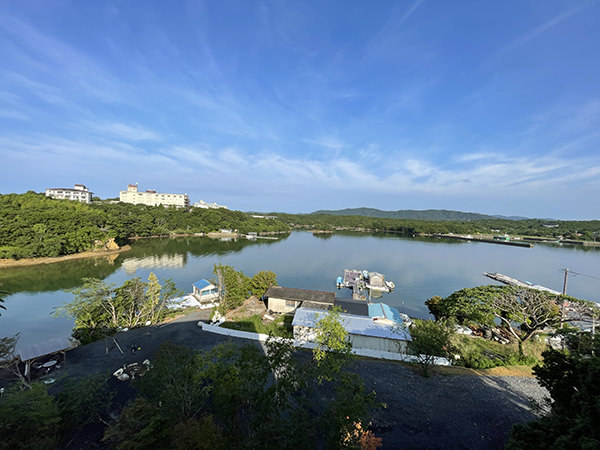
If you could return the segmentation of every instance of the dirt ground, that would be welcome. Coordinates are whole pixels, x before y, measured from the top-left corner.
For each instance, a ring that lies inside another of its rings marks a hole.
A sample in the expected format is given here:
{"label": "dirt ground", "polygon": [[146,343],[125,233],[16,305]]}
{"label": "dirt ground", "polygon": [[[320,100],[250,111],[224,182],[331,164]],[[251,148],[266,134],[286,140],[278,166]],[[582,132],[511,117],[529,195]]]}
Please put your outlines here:
{"label": "dirt ground", "polygon": [[127,251],[131,249],[130,245],[125,245],[117,250],[107,250],[89,251],[73,254],[55,257],[25,258],[17,260],[9,259],[0,259],[0,268],[5,267],[28,266],[42,264],[47,264],[77,259],[97,257],[109,257],[113,256],[116,257],[120,253]]}
{"label": "dirt ground", "polygon": [[[514,370],[473,371],[468,369],[452,368],[439,369],[430,378],[423,378],[414,368],[401,363],[363,358],[357,358],[352,362],[351,369],[362,376],[367,388],[376,392],[377,398],[384,406],[374,413],[372,426],[376,435],[383,438],[383,448],[394,449],[502,449],[513,424],[535,419],[530,400],[540,401],[547,393],[528,372],[522,374]],[[51,392],[60,389],[61,381],[67,377],[81,377],[96,373],[107,374],[106,382],[117,394],[118,406],[123,406],[134,394],[129,382],[121,382],[109,374],[126,364],[151,359],[161,344],[166,341],[198,350],[208,350],[226,341],[242,344],[253,342],[206,332],[197,326],[198,321],[208,319],[211,310],[195,312],[166,324],[119,333],[115,338],[124,353],[118,350],[112,337],[68,351],[66,366],[51,374],[57,381],[51,386]],[[90,431],[90,436],[78,440],[73,448],[87,448],[99,436]],[[134,354],[130,352],[131,347],[140,347]]]}

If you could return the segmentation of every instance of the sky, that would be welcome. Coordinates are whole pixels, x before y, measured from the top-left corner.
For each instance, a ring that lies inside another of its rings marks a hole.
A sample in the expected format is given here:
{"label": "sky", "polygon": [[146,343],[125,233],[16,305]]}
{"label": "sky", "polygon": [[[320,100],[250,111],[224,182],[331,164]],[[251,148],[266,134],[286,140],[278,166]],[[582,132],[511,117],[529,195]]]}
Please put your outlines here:
{"label": "sky", "polygon": [[320,209],[367,207],[383,209],[447,209],[493,214],[564,219],[600,219],[600,1],[451,1],[439,0],[357,1],[107,1],[0,0],[0,194],[84,184],[100,198],[114,198],[131,183],[160,192],[188,193],[192,202],[203,200],[245,211],[311,212]]}

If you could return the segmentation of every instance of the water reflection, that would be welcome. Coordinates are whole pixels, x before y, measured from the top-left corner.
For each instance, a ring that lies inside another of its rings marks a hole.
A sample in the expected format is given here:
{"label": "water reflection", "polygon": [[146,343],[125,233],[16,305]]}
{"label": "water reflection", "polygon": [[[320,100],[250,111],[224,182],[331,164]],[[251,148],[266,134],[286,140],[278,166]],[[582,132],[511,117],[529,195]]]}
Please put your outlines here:
{"label": "water reflection", "polygon": [[[223,241],[202,237],[182,237],[171,239],[145,239],[134,242],[131,250],[112,257],[74,260],[54,264],[0,269],[0,289],[14,293],[6,298],[6,309],[0,318],[0,335],[11,335],[19,331],[23,333],[23,340],[69,334],[72,325],[68,320],[51,318],[50,314],[55,307],[72,299],[72,294],[63,290],[81,286],[84,277],[94,277],[119,285],[136,275],[146,280],[151,271],[160,279],[172,278],[178,288],[190,293],[192,284],[200,279],[213,277],[213,266],[218,263],[230,265],[250,276],[261,270],[271,270],[277,274],[280,286],[328,291],[334,291],[336,278],[347,268],[362,268],[382,273],[395,284],[395,291],[383,296],[383,301],[414,317],[428,317],[428,311],[423,302],[434,295],[446,296],[459,289],[492,283],[482,272],[497,272],[530,281],[561,291],[564,274],[561,270],[567,267],[572,271],[599,276],[600,251],[562,246],[537,244],[531,249],[465,241],[405,237],[397,234],[337,232],[326,238],[307,232],[295,232],[275,240],[264,239]],[[575,277],[569,280],[568,295],[598,301],[600,281],[585,277]]]}

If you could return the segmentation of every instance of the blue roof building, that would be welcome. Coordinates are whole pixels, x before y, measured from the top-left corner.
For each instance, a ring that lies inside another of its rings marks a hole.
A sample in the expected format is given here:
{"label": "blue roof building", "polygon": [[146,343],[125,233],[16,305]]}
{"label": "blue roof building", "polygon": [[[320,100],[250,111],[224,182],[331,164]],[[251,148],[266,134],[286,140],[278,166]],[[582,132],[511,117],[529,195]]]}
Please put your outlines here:
{"label": "blue roof building", "polygon": [[394,323],[401,326],[409,326],[412,322],[406,314],[400,313],[398,309],[390,306],[384,303],[370,303],[368,306],[369,313],[369,317],[375,320],[384,321],[389,321],[390,323]]}
{"label": "blue roof building", "polygon": [[208,300],[213,300],[218,298],[218,288],[207,280],[203,279],[192,284],[193,288],[192,294],[201,301]]}

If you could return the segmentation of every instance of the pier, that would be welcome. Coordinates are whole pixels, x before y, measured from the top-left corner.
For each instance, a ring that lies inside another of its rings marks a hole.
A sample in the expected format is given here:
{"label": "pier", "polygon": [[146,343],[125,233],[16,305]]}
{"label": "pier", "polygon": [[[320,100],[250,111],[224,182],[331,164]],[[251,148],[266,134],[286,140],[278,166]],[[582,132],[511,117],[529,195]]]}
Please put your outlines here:
{"label": "pier", "polygon": [[514,246],[531,248],[535,245],[530,242],[504,240],[484,238],[480,237],[476,237],[469,235],[440,234],[432,234],[433,237],[454,239],[463,240],[496,244]]}
{"label": "pier", "polygon": [[528,288],[551,293],[555,295],[561,295],[561,292],[551,289],[541,285],[536,284],[526,281],[522,281],[500,273],[488,273],[484,272],[483,274],[488,277],[494,280],[508,285]]}

